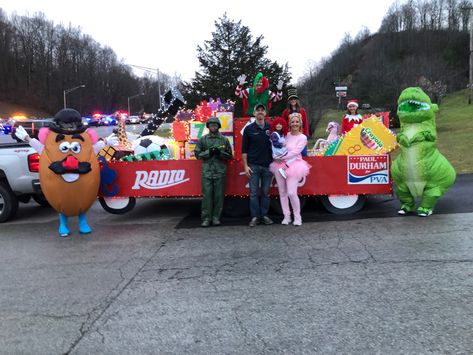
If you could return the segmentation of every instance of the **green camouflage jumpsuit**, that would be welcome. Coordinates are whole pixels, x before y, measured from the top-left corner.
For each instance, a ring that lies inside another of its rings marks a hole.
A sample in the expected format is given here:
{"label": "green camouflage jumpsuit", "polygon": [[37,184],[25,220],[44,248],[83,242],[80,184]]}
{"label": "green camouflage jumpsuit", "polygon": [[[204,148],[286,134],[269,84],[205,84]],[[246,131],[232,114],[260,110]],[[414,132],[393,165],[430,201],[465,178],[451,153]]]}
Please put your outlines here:
{"label": "green camouflage jumpsuit", "polygon": [[[195,155],[197,159],[203,159],[201,178],[202,178],[202,193],[203,195],[201,213],[201,217],[204,222],[205,220],[218,222],[222,213],[225,187],[225,179],[227,167],[225,160],[232,159],[232,150],[228,139],[218,131],[214,134],[210,133],[202,137],[198,142],[195,149]],[[214,122],[211,117],[206,123],[218,123],[220,128],[220,122],[216,119],[214,119],[218,122]]]}

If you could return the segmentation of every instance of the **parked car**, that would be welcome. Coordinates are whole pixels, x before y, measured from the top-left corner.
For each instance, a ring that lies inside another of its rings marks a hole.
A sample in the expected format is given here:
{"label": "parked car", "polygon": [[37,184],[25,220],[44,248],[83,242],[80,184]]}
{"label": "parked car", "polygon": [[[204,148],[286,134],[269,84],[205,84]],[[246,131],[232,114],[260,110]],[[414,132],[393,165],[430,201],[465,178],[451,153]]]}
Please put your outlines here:
{"label": "parked car", "polygon": [[0,134],[4,134],[6,135],[11,133],[12,129],[12,125],[11,121],[4,119],[3,118],[0,122]]}
{"label": "parked car", "polygon": [[101,126],[110,126],[115,125],[117,124],[116,119],[114,115],[105,115],[100,119],[99,124]]}
{"label": "parked car", "polygon": [[95,117],[83,117],[82,120],[83,124],[89,126],[98,126],[99,124],[99,119]]}
{"label": "parked car", "polygon": [[14,217],[18,209],[19,202],[27,203],[32,198],[41,205],[48,206],[47,201],[41,191],[38,170],[39,172],[39,154],[31,147],[26,143],[16,143],[13,138],[10,143],[0,144],[0,223],[6,222]]}
{"label": "parked car", "polygon": [[140,122],[140,117],[138,116],[127,116],[126,120],[124,121],[128,124],[139,124]]}

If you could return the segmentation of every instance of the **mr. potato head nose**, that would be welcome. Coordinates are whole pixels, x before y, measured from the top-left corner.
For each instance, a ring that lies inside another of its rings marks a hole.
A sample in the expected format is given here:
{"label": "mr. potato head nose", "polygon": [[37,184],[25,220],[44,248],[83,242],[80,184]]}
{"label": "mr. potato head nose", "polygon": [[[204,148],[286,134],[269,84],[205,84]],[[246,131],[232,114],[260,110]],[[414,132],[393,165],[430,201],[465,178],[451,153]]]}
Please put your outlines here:
{"label": "mr. potato head nose", "polygon": [[79,160],[73,156],[72,155],[68,155],[66,159],[62,162],[62,165],[66,171],[74,171],[78,169],[79,165]]}

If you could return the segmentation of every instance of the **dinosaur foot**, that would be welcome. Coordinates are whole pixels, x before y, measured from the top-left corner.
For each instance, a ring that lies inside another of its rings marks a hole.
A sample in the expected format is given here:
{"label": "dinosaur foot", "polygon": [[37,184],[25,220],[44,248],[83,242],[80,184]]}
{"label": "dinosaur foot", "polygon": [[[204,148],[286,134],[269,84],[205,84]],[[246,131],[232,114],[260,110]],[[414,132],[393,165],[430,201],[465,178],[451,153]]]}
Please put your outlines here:
{"label": "dinosaur foot", "polygon": [[423,207],[419,207],[417,211],[417,215],[420,217],[427,217],[433,214],[433,210],[428,208]]}
{"label": "dinosaur foot", "polygon": [[406,205],[403,204],[398,212],[399,215],[405,215],[410,214],[415,212],[415,208],[414,208],[410,206]]}

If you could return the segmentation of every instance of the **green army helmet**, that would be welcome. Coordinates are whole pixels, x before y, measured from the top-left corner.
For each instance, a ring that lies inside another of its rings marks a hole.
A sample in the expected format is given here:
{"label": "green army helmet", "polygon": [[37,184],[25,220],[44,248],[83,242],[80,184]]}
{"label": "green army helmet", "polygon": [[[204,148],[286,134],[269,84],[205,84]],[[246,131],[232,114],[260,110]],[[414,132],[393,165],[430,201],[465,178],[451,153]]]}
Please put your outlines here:
{"label": "green army helmet", "polygon": [[209,128],[209,124],[213,123],[217,124],[219,129],[221,128],[221,124],[219,119],[215,117],[211,117],[207,120],[206,125],[206,127]]}

